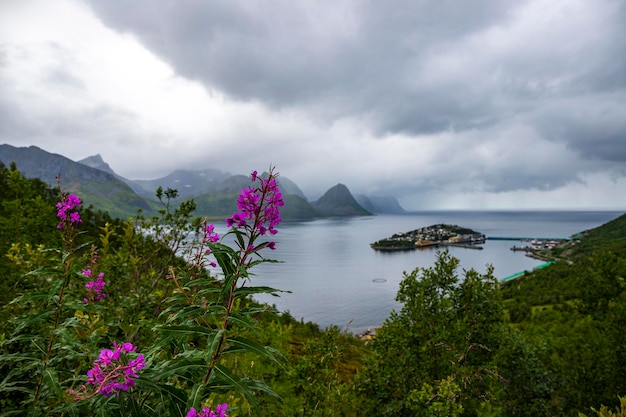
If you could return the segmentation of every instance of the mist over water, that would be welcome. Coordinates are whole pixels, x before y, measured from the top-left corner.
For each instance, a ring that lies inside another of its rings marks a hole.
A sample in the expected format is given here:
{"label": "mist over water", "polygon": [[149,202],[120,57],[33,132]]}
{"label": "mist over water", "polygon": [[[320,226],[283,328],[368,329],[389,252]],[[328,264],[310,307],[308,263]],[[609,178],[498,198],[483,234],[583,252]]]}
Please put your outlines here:
{"label": "mist over water", "polygon": [[[324,328],[334,324],[355,333],[381,325],[392,310],[399,308],[395,296],[404,271],[432,266],[436,258],[437,248],[395,252],[379,252],[370,248],[369,244],[398,232],[403,232],[440,223],[451,224],[470,228],[487,236],[503,236],[563,238],[598,226],[619,216],[621,212],[598,211],[594,212],[565,212],[547,211],[525,212],[501,211],[496,212],[474,211],[432,211],[398,215],[383,215],[366,217],[321,219],[316,221],[282,223],[276,236],[276,251],[264,254],[283,263],[259,265],[252,270],[256,275],[253,279],[255,285],[265,285],[288,291],[279,297],[265,296],[257,300],[275,304],[280,311],[289,311],[296,319],[315,322]],[[488,264],[494,265],[494,275],[500,279],[521,271],[531,269],[543,262],[527,257],[523,252],[514,252],[509,249],[520,242],[487,240],[482,250],[449,247],[450,253],[460,259],[459,275],[472,267],[483,274]]]}

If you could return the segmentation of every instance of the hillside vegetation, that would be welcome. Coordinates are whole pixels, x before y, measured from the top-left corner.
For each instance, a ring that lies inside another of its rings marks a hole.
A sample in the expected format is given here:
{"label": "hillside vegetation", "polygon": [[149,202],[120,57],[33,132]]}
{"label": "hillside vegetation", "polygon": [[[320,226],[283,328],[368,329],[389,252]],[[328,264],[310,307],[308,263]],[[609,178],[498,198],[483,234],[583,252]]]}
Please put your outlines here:
{"label": "hillside vegetation", "polygon": [[[127,219],[141,213],[148,216],[156,215],[161,206],[155,198],[155,189],[176,189],[178,196],[170,201],[172,207],[191,199],[195,199],[197,215],[212,218],[223,218],[235,209],[237,196],[248,184],[248,178],[243,175],[234,175],[214,169],[190,170],[180,169],[160,178],[149,180],[131,180],[116,174],[99,154],[75,162],[61,155],[47,152],[35,146],[25,147],[16,147],[6,144],[0,144],[0,161],[6,166],[15,163],[26,178],[37,178],[54,187],[59,176],[62,180],[66,191],[80,194],[94,210],[106,212],[116,218]],[[292,181],[285,177],[280,177],[279,186],[288,204],[282,212],[283,220],[307,220],[331,216],[359,216],[372,214],[359,205],[346,186],[340,184],[332,188],[317,202],[309,202],[300,188]],[[404,212],[394,197],[379,198],[362,196],[372,208],[372,213]],[[259,177],[267,176],[266,172]]]}
{"label": "hillside vegetation", "polygon": [[619,217],[599,227],[591,230],[582,232],[580,242],[574,246],[571,252],[573,256],[589,254],[600,251],[609,251],[622,256],[626,256],[626,214]]}
{"label": "hillside vegetation", "polygon": [[[209,226],[195,217],[196,202],[169,205],[174,190],[160,190],[161,210],[153,217],[120,220],[87,208],[88,200],[77,206],[62,188],[52,190],[41,180],[24,178],[15,167],[0,167],[0,416],[20,415],[187,416],[193,409],[227,407],[229,416],[532,416],[625,415],[609,411],[620,407],[626,390],[626,309],[624,240],[624,216],[584,235],[576,246],[560,250],[556,264],[500,285],[491,271],[459,271],[459,261],[446,252],[439,252],[435,265],[405,273],[396,296],[403,308],[392,313],[373,337],[360,339],[340,331],[294,320],[288,313],[254,303],[248,296],[257,293],[280,294],[279,290],[259,286],[247,271],[271,255],[271,230],[281,231],[274,209],[256,212],[269,230],[239,225],[237,212],[227,214],[234,221],[231,235],[218,237]],[[282,197],[271,182],[266,182],[262,194],[271,196],[265,207],[281,208]],[[256,205],[254,195],[241,193],[241,204],[223,201],[243,213]],[[229,236],[235,239],[231,245],[220,243]],[[188,241],[197,232],[200,239]]]}

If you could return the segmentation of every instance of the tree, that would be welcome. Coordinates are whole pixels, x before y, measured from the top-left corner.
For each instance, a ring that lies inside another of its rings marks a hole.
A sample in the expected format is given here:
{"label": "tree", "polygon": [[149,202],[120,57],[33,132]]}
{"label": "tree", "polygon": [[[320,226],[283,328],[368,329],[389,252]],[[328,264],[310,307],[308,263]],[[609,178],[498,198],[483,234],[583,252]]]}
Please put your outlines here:
{"label": "tree", "polygon": [[504,379],[498,370],[498,357],[508,325],[500,297],[498,283],[490,266],[484,275],[473,270],[465,271],[463,280],[456,274],[460,261],[445,251],[438,253],[435,266],[404,274],[396,299],[404,305],[399,312],[393,312],[378,332],[373,343],[374,357],[360,377],[360,387],[369,401],[370,412],[374,410],[382,415],[407,416],[471,415],[497,413],[503,393],[500,387]]}

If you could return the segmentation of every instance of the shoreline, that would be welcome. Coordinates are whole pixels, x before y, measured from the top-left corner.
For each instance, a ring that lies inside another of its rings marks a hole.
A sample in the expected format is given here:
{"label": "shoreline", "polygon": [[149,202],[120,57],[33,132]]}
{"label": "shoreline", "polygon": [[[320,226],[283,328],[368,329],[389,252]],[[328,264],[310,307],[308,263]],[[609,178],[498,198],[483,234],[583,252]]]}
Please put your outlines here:
{"label": "shoreline", "polygon": [[441,246],[449,246],[463,248],[468,249],[481,250],[485,249],[481,246],[478,245],[481,243],[486,243],[484,242],[480,242],[476,244],[458,243],[439,242],[426,245],[400,246],[397,247],[379,246],[373,244],[369,244],[371,248],[377,251],[386,252],[408,251],[417,250],[428,249]]}

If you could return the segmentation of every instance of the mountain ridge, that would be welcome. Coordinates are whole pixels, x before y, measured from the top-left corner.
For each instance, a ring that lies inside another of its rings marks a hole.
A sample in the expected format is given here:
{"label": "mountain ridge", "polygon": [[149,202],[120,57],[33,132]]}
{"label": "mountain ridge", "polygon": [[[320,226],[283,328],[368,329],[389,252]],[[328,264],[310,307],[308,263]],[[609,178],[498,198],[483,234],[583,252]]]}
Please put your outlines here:
{"label": "mountain ridge", "polygon": [[138,195],[124,182],[112,174],[71,160],[64,156],[48,152],[35,146],[18,148],[3,143],[0,147],[0,160],[7,166],[14,162],[21,173],[28,178],[38,178],[52,186],[56,185],[58,180],[63,190],[77,194],[89,205],[101,210],[109,212],[111,216],[123,218],[134,215],[140,210],[147,212],[153,212],[153,206],[147,201]]}
{"label": "mountain ridge", "polygon": [[396,198],[391,196],[368,196],[361,194],[357,194],[353,196],[359,204],[369,212],[379,214],[403,214],[408,213],[401,206]]}
{"label": "mountain ridge", "polygon": [[[174,188],[180,192],[176,201],[183,201],[192,197],[198,206],[197,215],[211,217],[226,216],[236,210],[236,199],[242,188],[250,185],[248,176],[232,174],[215,169],[193,170],[176,170],[164,177],[151,180],[130,180],[116,174],[99,153],[74,162],[65,156],[48,152],[36,146],[18,147],[5,144],[0,146],[0,161],[7,165],[14,161],[18,168],[26,177],[39,178],[51,185],[56,184],[56,176],[60,172],[62,184],[65,190],[76,193],[89,204],[114,216],[123,218],[136,215],[138,209],[152,214],[158,206],[154,193],[157,187]],[[286,177],[279,177],[279,186],[286,202],[281,214],[284,220],[307,220],[331,216],[349,216],[372,215],[374,211],[367,210],[360,205],[345,185],[339,184],[331,188],[321,198],[314,202],[308,201],[304,193],[297,184]]]}

